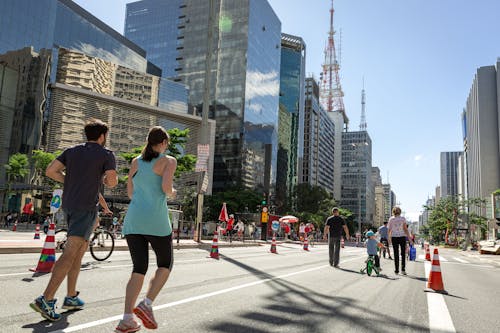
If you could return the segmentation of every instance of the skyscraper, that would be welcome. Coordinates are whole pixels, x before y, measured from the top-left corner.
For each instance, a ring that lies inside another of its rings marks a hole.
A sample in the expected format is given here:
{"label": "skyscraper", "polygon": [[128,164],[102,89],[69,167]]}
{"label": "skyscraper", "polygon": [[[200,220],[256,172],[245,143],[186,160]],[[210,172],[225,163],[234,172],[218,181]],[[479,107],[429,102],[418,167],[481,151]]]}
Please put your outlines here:
{"label": "skyscraper", "polygon": [[[275,185],[278,143],[277,127],[278,123],[281,23],[269,4],[266,0],[236,0],[232,1],[215,1],[215,13],[213,31],[213,50],[211,68],[210,112],[209,117],[217,121],[217,126],[214,151],[214,190],[223,190],[233,186],[259,189],[267,193],[272,192]],[[160,1],[150,0],[132,4],[127,8],[127,21],[126,34],[137,41],[148,38],[139,34],[149,35],[158,28],[164,31],[177,26],[177,34],[171,30],[156,41],[171,49],[175,45],[175,57],[159,46],[156,50],[158,57],[166,61],[167,71],[174,70],[175,79],[189,87],[189,112],[198,114],[202,111],[203,103],[205,64],[207,49],[207,33],[209,18],[209,1],[201,0],[192,0],[174,1],[159,7]],[[144,18],[152,15],[162,19],[148,20]],[[172,13],[166,13],[165,8],[176,7]],[[154,10],[161,11],[164,15],[152,14]]]}
{"label": "skyscraper", "polygon": [[[490,202],[491,193],[500,187],[500,119],[499,108],[500,95],[499,91],[500,83],[499,60],[495,66],[487,66],[478,68],[467,99],[463,121],[463,127],[465,136],[464,147],[467,175],[467,198],[482,198]],[[488,206],[484,211],[474,208],[475,212],[485,216],[491,216],[491,210]]]}
{"label": "skyscraper", "polygon": [[298,177],[298,169],[299,161],[302,161],[303,148],[304,118],[305,51],[306,47],[304,41],[299,37],[286,34],[281,34],[281,58],[280,81],[280,109],[288,113],[289,117],[285,114],[280,114],[279,129],[279,140],[277,168],[276,193],[277,205],[283,207],[285,200],[289,197],[297,183]]}
{"label": "skyscraper", "polygon": [[463,153],[461,152],[441,152],[440,157],[440,172],[441,186],[440,184],[441,198],[449,196],[457,196],[459,192],[458,193],[459,169],[459,161]]}

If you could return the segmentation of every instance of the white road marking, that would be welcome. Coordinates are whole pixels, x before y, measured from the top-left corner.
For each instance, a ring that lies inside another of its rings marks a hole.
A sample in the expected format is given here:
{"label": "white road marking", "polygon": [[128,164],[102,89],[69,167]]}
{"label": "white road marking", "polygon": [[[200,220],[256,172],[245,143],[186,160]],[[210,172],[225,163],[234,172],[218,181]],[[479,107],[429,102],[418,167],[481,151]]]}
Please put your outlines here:
{"label": "white road marking", "polygon": [[[155,311],[204,299],[241,289],[246,288],[280,279],[282,279],[293,276],[318,270],[331,266],[328,265],[321,265],[304,270],[285,274],[271,278],[256,281],[213,292],[191,297],[177,301],[152,307]],[[63,333],[74,332],[108,323],[122,319],[123,314],[118,315],[94,321],[55,331],[51,331],[50,333]],[[343,263],[367,257],[364,255],[358,257],[342,260]]]}
{"label": "white road marking", "polygon": [[[448,309],[446,303],[442,294],[430,292],[427,292],[428,313],[429,317],[429,325],[430,333],[455,333],[456,331]],[[431,269],[431,262],[425,262],[425,276],[428,277]]]}
{"label": "white road marking", "polygon": [[463,259],[457,257],[453,257],[453,259],[462,263],[466,263],[468,264],[469,262]]}

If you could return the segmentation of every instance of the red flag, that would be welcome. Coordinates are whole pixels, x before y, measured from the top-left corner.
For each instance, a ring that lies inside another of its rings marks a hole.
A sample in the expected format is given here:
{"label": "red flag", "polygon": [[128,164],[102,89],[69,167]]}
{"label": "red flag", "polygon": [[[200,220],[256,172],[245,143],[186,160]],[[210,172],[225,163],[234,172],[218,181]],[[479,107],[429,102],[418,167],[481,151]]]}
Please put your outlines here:
{"label": "red flag", "polygon": [[219,216],[218,220],[220,221],[227,222],[228,220],[228,215],[226,205],[226,203],[224,202],[220,213]]}

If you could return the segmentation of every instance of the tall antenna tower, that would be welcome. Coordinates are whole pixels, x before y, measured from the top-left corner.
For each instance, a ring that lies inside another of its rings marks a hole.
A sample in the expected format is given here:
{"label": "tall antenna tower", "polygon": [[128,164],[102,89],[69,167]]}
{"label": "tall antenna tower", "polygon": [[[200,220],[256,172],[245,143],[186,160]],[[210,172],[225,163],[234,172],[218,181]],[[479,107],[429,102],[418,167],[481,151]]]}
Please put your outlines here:
{"label": "tall antenna tower", "polygon": [[364,85],[364,76],[363,78],[363,88],[361,94],[361,116],[360,127],[360,131],[367,131],[366,112],[365,108],[366,100]]}
{"label": "tall antenna tower", "polygon": [[327,112],[340,112],[344,119],[344,123],[348,125],[348,119],[345,113],[345,109],[343,99],[344,94],[341,87],[339,73],[340,65],[337,59],[334,37],[335,37],[335,32],[333,22],[334,13],[333,0],[331,0],[330,19],[330,27],[327,44],[324,51],[325,57],[322,67],[322,71],[320,79],[320,103]]}

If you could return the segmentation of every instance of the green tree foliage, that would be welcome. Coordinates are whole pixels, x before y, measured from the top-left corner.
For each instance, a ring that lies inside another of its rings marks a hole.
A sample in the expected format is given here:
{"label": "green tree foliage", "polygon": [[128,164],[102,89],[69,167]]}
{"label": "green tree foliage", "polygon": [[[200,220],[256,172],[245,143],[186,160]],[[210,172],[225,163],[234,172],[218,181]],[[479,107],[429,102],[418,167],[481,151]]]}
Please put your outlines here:
{"label": "green tree foliage", "polygon": [[[484,208],[486,203],[485,199],[477,198],[472,198],[465,200],[460,200],[455,196],[450,196],[441,199],[435,206],[424,206],[424,208],[430,211],[429,221],[423,233],[438,241],[444,241],[450,244],[456,244],[458,232],[459,223],[465,224],[469,230],[471,224],[477,225],[482,230],[486,230],[486,217],[474,213],[474,208]],[[452,242],[448,238],[453,238]],[[467,231],[467,236],[470,234]]]}
{"label": "green tree foliage", "polygon": [[[184,154],[184,149],[189,137],[189,129],[181,130],[177,128],[174,128],[167,130],[170,138],[170,142],[166,154],[175,157],[177,160],[177,168],[174,176],[177,177],[183,173],[188,172],[193,170],[196,162],[196,156],[189,154]],[[133,148],[131,152],[120,153],[119,156],[126,160],[130,166],[130,164],[134,158],[140,155],[144,146]],[[118,171],[121,175],[120,178],[120,182],[126,182],[129,168],[124,168]]]}
{"label": "green tree foliage", "polygon": [[206,196],[204,200],[204,206],[207,211],[204,214],[204,219],[210,221],[217,221],[223,202],[226,202],[226,206],[229,214],[237,212],[244,212],[248,209],[250,212],[254,212],[257,206],[261,203],[263,193],[255,191],[241,188],[233,188],[222,192],[213,193],[211,196]]}
{"label": "green tree foliage", "polygon": [[12,184],[14,182],[18,182],[23,180],[29,172],[29,162],[28,158],[26,154],[17,153],[12,155],[11,155],[8,161],[8,164],[5,164],[4,166],[6,170],[8,184]]}
{"label": "green tree foliage", "polygon": [[50,163],[60,154],[60,150],[53,153],[47,152],[40,150],[32,150],[31,163],[34,168],[34,175],[31,182],[37,183],[41,182],[42,184],[46,184],[52,186],[57,183],[45,176],[45,171]]}

